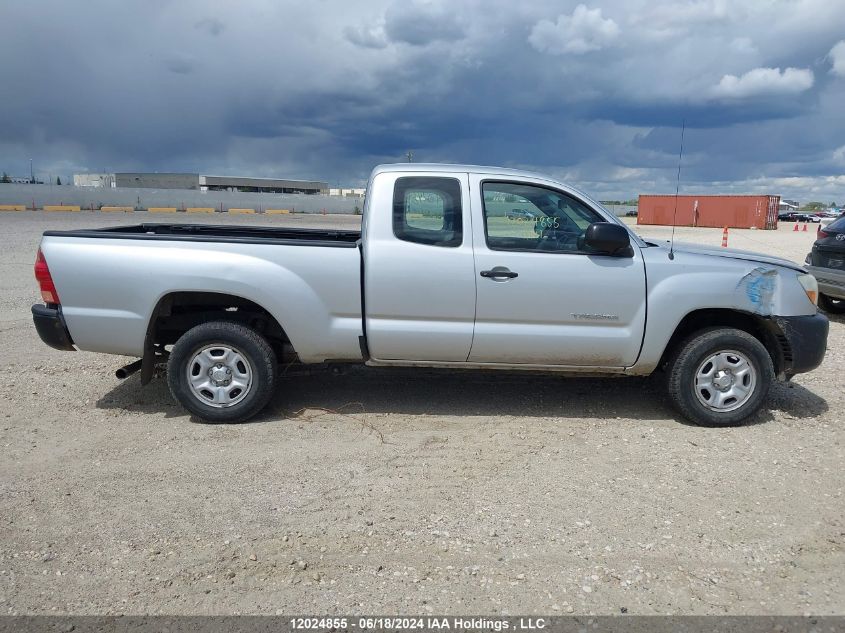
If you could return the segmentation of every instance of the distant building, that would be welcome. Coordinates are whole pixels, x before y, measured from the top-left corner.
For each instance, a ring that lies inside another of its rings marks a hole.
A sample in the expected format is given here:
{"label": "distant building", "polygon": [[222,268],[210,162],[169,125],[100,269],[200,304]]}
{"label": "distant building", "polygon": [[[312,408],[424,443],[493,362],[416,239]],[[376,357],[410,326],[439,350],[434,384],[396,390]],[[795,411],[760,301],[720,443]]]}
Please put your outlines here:
{"label": "distant building", "polygon": [[73,182],[74,186],[83,187],[97,187],[112,188],[116,186],[115,181],[115,174],[73,174]]}
{"label": "distant building", "polygon": [[204,191],[233,191],[256,192],[316,194],[327,194],[329,190],[328,183],[320,181],[313,181],[244,177],[214,176],[205,176],[199,175],[199,188]]}
{"label": "distant building", "polygon": [[364,188],[333,188],[329,190],[329,194],[333,196],[354,197],[362,196],[366,193]]}
{"label": "distant building", "polygon": [[181,173],[145,173],[127,172],[113,174],[116,183],[115,187],[128,187],[162,189],[188,189],[195,190],[199,189],[199,182],[200,178],[199,174]]}
{"label": "distant building", "polygon": [[797,211],[800,205],[798,201],[782,199],[779,204],[779,212]]}
{"label": "distant building", "polygon": [[264,178],[217,176],[203,175],[191,173],[157,173],[124,172],[108,174],[74,174],[74,185],[90,187],[126,187],[160,189],[181,189],[185,190],[293,193],[313,194],[328,193],[329,189],[327,182]]}

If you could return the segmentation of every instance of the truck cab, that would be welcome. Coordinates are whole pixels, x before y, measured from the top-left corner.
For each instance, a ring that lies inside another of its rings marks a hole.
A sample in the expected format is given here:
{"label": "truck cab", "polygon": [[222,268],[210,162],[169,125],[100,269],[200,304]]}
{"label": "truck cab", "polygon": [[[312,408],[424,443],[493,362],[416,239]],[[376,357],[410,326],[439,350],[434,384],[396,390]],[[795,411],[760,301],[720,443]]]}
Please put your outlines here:
{"label": "truck cab", "polygon": [[[597,203],[573,189],[524,172],[498,170],[487,174],[477,168],[462,171],[443,165],[398,165],[376,168],[370,181],[363,225],[365,327],[369,352],[374,362],[396,364],[464,363],[477,366],[510,364],[524,366],[621,371],[636,361],[645,325],[645,272],[640,248],[643,243]],[[612,230],[620,244],[598,245],[587,229],[598,222],[605,233]],[[515,206],[527,212],[524,216],[510,213]]]}

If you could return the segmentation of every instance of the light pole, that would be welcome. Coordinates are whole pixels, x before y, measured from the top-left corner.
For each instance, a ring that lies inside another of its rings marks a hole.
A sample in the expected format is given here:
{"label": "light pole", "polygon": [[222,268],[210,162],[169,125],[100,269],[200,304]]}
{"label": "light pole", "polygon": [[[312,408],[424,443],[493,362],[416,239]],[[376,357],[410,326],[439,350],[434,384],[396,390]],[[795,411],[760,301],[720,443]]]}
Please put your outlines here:
{"label": "light pole", "polygon": [[30,184],[34,184],[34,177],[33,164],[33,160],[31,157],[30,162],[30,169],[31,175]]}

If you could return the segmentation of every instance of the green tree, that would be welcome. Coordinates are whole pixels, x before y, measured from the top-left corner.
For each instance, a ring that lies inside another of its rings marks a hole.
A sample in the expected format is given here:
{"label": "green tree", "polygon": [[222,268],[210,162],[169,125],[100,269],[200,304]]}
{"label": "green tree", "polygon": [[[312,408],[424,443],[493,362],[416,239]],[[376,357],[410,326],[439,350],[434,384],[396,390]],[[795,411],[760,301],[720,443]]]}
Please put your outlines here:
{"label": "green tree", "polygon": [[3,171],[2,176],[2,178],[0,178],[0,183],[11,183],[11,179],[7,173]]}

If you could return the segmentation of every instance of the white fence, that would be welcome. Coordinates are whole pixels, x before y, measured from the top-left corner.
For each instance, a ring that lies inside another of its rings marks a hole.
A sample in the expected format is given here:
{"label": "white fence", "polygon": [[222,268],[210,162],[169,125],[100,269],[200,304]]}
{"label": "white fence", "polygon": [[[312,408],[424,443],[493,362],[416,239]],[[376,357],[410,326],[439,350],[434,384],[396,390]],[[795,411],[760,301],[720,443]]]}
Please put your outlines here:
{"label": "white fence", "polygon": [[298,213],[352,214],[363,210],[363,196],[340,196],[296,194],[184,190],[167,189],[78,187],[70,185],[41,185],[0,183],[0,205],[24,205],[28,208],[40,209],[52,205],[77,205],[84,209],[98,209],[103,206],[130,207],[141,210],[153,207],[174,207],[180,210],[190,208],[211,208],[224,212],[230,209],[252,209],[258,214],[270,209],[283,209]]}

